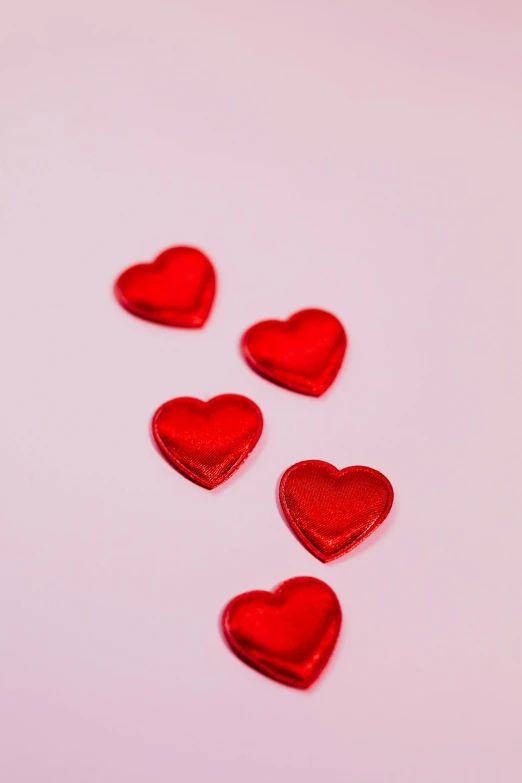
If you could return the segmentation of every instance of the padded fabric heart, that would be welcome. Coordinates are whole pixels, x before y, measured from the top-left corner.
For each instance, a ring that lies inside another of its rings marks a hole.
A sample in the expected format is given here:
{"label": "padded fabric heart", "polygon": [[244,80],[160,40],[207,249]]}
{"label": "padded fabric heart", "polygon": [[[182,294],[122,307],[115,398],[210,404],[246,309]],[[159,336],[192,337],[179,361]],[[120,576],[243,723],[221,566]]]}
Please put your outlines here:
{"label": "padded fabric heart", "polygon": [[322,672],[332,653],[340,631],[342,616],[339,602],[333,590],[322,581],[309,577],[297,577],[282,583],[274,592],[258,591],[247,592],[233,599],[225,608],[222,619],[222,626],[225,637],[232,649],[243,661],[272,678],[285,684],[303,689],[309,687]]}
{"label": "padded fabric heart", "polygon": [[341,366],[347,346],[347,339],[343,324],[333,315],[320,309],[308,309],[297,312],[286,321],[270,320],[255,324],[244,333],[241,345],[244,356],[251,367],[264,377],[291,390],[314,396],[321,396],[333,382]]}
{"label": "padded fabric heart", "polygon": [[213,303],[215,292],[215,272],[209,259],[201,252],[194,248],[178,246],[164,251],[152,263],[141,263],[127,269],[120,275],[115,284],[115,294],[121,305],[135,315],[150,321],[177,327],[201,327],[206,321]]}
{"label": "padded fabric heart", "polygon": [[319,559],[326,562],[341,556],[360,543],[382,523],[390,511],[393,501],[393,488],[385,476],[369,467],[353,466],[338,470],[327,462],[311,460],[297,463],[287,470],[280,481],[279,496],[282,509],[289,524],[300,541]]}
{"label": "padded fabric heart", "polygon": [[227,479],[238,469],[257,443],[263,429],[263,416],[257,405],[247,398],[239,395],[225,394],[214,398],[206,402],[190,397],[177,398],[163,404],[154,415],[152,423],[153,436],[159,448],[168,461],[182,473],[197,483],[209,489],[216,487]]}

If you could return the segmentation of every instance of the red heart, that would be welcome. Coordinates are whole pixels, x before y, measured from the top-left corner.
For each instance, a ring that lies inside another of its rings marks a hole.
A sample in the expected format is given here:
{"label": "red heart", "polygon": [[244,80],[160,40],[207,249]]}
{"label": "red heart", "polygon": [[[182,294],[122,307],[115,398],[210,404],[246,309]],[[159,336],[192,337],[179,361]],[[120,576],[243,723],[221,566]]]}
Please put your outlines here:
{"label": "red heart", "polygon": [[205,402],[191,397],[176,398],[165,403],[155,412],[152,423],[152,432],[158,447],[167,459],[182,473],[197,483],[209,489],[214,488],[226,480],[238,469],[257,443],[263,429],[263,416],[257,405],[247,398],[239,395],[225,394]]}
{"label": "red heart", "polygon": [[333,315],[320,309],[307,309],[295,313],[287,321],[269,320],[255,324],[244,333],[241,345],[244,356],[251,367],[262,376],[280,385],[295,391],[314,396],[321,396],[333,382],[341,366],[347,346],[347,338],[342,323]]}
{"label": "red heart", "polygon": [[320,560],[327,562],[341,556],[359,544],[382,523],[390,511],[393,501],[393,489],[387,478],[377,471],[368,467],[354,466],[338,470],[330,463],[314,460],[298,462],[287,470],[280,481],[279,496],[282,509],[292,529],[301,542]]}
{"label": "red heart", "polygon": [[150,263],[141,263],[127,269],[120,275],[115,284],[115,294],[120,304],[132,313],[147,320],[172,326],[185,327],[201,327],[207,319],[213,302],[215,291],[215,272],[209,259],[197,249],[179,246],[166,250]]}
{"label": "red heart", "polygon": [[320,676],[332,653],[339,634],[342,617],[340,604],[333,590],[323,582],[311,577],[297,577],[284,582],[272,593],[264,591],[247,592],[234,598],[225,608],[222,619],[222,626],[225,637],[232,649],[243,661],[272,678],[285,684],[303,689],[307,688]]}

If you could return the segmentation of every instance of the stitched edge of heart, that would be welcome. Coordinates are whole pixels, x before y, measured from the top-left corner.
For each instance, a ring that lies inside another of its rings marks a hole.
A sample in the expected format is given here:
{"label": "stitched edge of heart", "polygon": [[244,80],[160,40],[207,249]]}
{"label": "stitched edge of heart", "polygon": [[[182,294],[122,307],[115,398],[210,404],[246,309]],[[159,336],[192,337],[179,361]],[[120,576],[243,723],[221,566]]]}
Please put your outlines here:
{"label": "stitched edge of heart", "polygon": [[[221,629],[225,640],[234,654],[244,663],[258,672],[276,681],[300,690],[306,690],[312,686],[323,672],[333,653],[339,637],[343,620],[342,610],[338,597],[332,588],[320,579],[308,576],[298,576],[286,580],[279,584],[273,591],[263,590],[246,591],[232,598],[225,607],[221,616]],[[323,653],[320,663],[305,681],[299,680],[291,676],[287,676],[271,667],[249,657],[245,654],[241,646],[237,644],[228,624],[230,611],[235,603],[242,600],[246,597],[254,595],[264,596],[269,595],[276,598],[283,592],[288,585],[299,581],[308,583],[312,581],[320,584],[328,590],[334,599],[337,611],[337,624],[334,637],[329,646]]]}
{"label": "stitched edge of heart", "polygon": [[[305,460],[294,464],[285,471],[279,483],[279,501],[286,520],[290,528],[299,541],[318,559],[325,564],[341,557],[359,545],[379,527],[389,514],[394,500],[394,489],[386,476],[373,468],[358,465],[346,467],[340,470],[330,463],[319,460]],[[377,520],[353,542],[332,555],[326,555],[311,542],[296,523],[286,502],[285,489],[287,479],[293,471],[304,465],[309,465],[324,468],[338,476],[355,471],[365,471],[382,480],[388,491],[388,499],[384,509]]]}
{"label": "stitched edge of heart", "polygon": [[[333,383],[341,368],[346,354],[348,343],[347,333],[342,323],[334,314],[319,308],[305,308],[294,313],[285,320],[271,319],[258,322],[247,329],[242,336],[240,344],[241,351],[250,368],[264,378],[281,387],[310,396],[318,397],[325,393]],[[337,364],[330,371],[320,383],[308,382],[302,382],[287,374],[284,379],[276,378],[261,365],[257,361],[250,351],[248,344],[251,332],[260,326],[268,324],[273,325],[289,324],[292,320],[309,311],[317,311],[328,314],[337,320],[342,330],[343,344]]]}
{"label": "stitched edge of heart", "polygon": [[[190,246],[172,246],[163,251],[151,261],[145,262],[139,262],[128,267],[121,272],[114,283],[113,290],[116,299],[122,307],[135,316],[152,323],[179,328],[202,328],[207,321],[214,303],[217,285],[215,268],[207,255],[197,248]],[[204,257],[209,266],[210,276],[203,290],[202,299],[209,302],[203,314],[190,314],[176,318],[172,317],[167,319],[145,313],[126,297],[121,288],[121,281],[128,272],[137,268],[151,267],[162,263],[162,256],[174,250],[195,252]]]}
{"label": "stitched edge of heart", "polygon": [[[205,401],[192,397],[182,397],[174,398],[162,404],[154,413],[151,424],[151,429],[154,440],[164,458],[184,476],[206,489],[211,490],[219,486],[232,476],[249,456],[259,440],[263,430],[264,420],[260,408],[250,399],[243,395],[229,394],[222,394]],[[173,402],[196,401],[205,405],[223,398],[234,400],[246,401],[252,406],[257,417],[257,427],[253,437],[245,451],[241,454],[233,465],[219,480],[214,482],[206,481],[189,469],[185,464],[169,451],[162,440],[158,428],[158,420],[163,410]]]}

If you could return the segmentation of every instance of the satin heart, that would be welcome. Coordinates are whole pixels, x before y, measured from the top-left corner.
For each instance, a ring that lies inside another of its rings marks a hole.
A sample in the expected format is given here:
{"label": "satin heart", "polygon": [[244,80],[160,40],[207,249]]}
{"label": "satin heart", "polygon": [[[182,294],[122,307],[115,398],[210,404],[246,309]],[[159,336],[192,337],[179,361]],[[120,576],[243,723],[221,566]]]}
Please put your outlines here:
{"label": "satin heart", "polygon": [[319,559],[326,562],[341,556],[359,544],[382,523],[390,511],[393,501],[393,489],[387,478],[377,471],[367,467],[355,466],[338,470],[327,462],[311,460],[297,463],[287,470],[280,481],[279,496],[282,509],[292,529],[301,542]]}
{"label": "satin heart", "polygon": [[215,292],[215,272],[209,259],[197,249],[178,246],[164,251],[152,263],[141,263],[127,269],[120,275],[115,284],[115,294],[120,304],[132,313],[147,320],[172,326],[197,328],[203,326],[211,309]]}
{"label": "satin heart", "polygon": [[241,344],[242,352],[248,363],[256,372],[268,379],[291,390],[314,396],[321,396],[333,382],[341,366],[347,346],[347,338],[342,323],[333,315],[320,309],[308,309],[297,312],[286,321],[270,320],[255,324],[244,333]]}
{"label": "satin heart", "polygon": [[339,601],[331,588],[322,581],[309,577],[297,577],[282,583],[274,592],[254,591],[237,596],[228,604],[223,613],[222,626],[225,637],[233,651],[246,663],[279,682],[302,689],[308,688],[320,675],[332,654],[339,634],[342,617]]}
{"label": "satin heart", "polygon": [[152,423],[153,436],[163,455],[182,473],[197,483],[209,489],[214,488],[230,477],[241,465],[257,443],[263,429],[263,418],[260,409],[249,399],[240,395],[226,394],[214,398],[206,402],[190,397],[177,398],[163,404],[154,415]]}

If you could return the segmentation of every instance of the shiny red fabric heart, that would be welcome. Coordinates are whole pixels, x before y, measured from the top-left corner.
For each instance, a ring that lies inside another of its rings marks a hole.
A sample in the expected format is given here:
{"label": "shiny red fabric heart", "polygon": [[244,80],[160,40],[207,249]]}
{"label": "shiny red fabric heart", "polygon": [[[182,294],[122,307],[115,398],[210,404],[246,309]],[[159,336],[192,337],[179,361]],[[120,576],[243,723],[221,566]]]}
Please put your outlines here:
{"label": "shiny red fabric heart", "polygon": [[209,259],[201,252],[194,248],[179,246],[165,250],[152,263],[141,263],[130,267],[119,276],[115,284],[115,294],[120,304],[133,314],[150,321],[172,326],[197,328],[203,326],[211,309],[215,293],[215,272]]}
{"label": "shiny red fabric heart", "polygon": [[191,397],[176,398],[165,403],[154,414],[152,425],[153,436],[160,450],[169,462],[188,478],[208,489],[213,489],[230,477],[241,465],[259,440],[263,426],[263,416],[257,405],[247,398],[239,395],[225,394],[205,402]]}
{"label": "shiny red fabric heart", "polygon": [[322,581],[309,577],[297,577],[284,582],[273,592],[253,591],[242,594],[231,600],[223,612],[222,625],[225,638],[234,652],[246,663],[279,682],[302,689],[308,688],[320,676],[332,653],[340,631],[342,616],[340,604],[333,590]]}
{"label": "shiny red fabric heart", "polygon": [[347,339],[343,324],[333,315],[320,309],[307,309],[295,313],[287,321],[269,320],[255,324],[244,333],[241,344],[243,354],[250,366],[262,376],[282,386],[295,391],[314,396],[321,396],[332,384],[341,366],[347,346]]}
{"label": "shiny red fabric heart", "polygon": [[297,537],[311,553],[324,562],[340,557],[359,544],[379,526],[387,516],[393,503],[393,488],[386,477],[370,467],[354,466],[338,470],[332,465],[324,461],[310,460],[297,463],[287,470],[280,481],[279,496],[282,509],[289,524]]}

